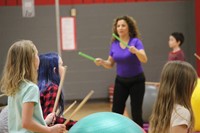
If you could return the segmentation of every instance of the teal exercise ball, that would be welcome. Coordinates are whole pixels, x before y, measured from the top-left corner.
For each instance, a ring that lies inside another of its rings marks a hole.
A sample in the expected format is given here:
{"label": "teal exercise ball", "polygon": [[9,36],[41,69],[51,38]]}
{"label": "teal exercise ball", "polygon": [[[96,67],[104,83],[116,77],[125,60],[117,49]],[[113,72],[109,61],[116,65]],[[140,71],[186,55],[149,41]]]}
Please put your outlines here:
{"label": "teal exercise ball", "polygon": [[110,112],[98,112],[100,113],[95,113],[85,117],[78,121],[69,131],[69,133],[145,133],[143,129],[130,119],[122,115],[116,113]]}

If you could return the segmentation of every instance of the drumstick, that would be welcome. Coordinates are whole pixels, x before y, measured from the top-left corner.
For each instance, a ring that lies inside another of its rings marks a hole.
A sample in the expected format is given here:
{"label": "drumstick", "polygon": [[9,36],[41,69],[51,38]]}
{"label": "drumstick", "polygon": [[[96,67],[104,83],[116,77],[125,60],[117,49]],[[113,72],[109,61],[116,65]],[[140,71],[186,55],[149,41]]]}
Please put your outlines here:
{"label": "drumstick", "polygon": [[125,47],[130,48],[130,46],[129,46],[123,41],[114,33],[111,35],[114,37],[124,45]]}
{"label": "drumstick", "polygon": [[53,111],[51,112],[56,112],[56,110],[60,96],[63,85],[64,79],[65,79],[65,75],[67,67],[68,66],[64,66],[64,69],[63,74],[61,78],[60,85],[59,83],[58,91],[56,97],[55,103],[54,104]]}
{"label": "drumstick", "polygon": [[149,85],[153,85],[156,86],[160,83],[158,82],[145,82],[145,84]]}
{"label": "drumstick", "polygon": [[63,116],[77,103],[77,101],[75,101],[64,111]]}
{"label": "drumstick", "polygon": [[0,98],[4,96],[6,96],[6,94],[2,94],[1,93]]}
{"label": "drumstick", "polygon": [[88,94],[82,101],[78,106],[72,113],[69,117],[65,122],[64,124],[67,124],[70,120],[75,114],[87,101],[92,95],[94,93],[93,89],[92,92],[91,90],[89,94],[88,92]]}
{"label": "drumstick", "polygon": [[81,52],[77,53],[81,56],[86,58],[92,61],[93,61],[97,60],[93,57]]}
{"label": "drumstick", "polygon": [[198,60],[200,60],[200,56],[198,56],[195,52],[194,55]]}

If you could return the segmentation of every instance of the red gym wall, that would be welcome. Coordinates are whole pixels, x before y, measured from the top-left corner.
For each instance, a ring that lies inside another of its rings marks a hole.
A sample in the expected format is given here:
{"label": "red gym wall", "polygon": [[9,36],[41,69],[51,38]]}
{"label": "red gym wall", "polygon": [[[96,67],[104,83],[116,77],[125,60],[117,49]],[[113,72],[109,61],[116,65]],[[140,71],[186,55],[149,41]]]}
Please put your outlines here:
{"label": "red gym wall", "polygon": [[[156,2],[177,1],[182,1],[180,0],[60,0],[60,5],[68,5],[85,4],[101,4],[112,3],[129,2]],[[195,7],[196,25],[196,52],[199,56],[200,54],[200,21],[200,0],[195,0]],[[0,0],[0,6],[21,6],[22,2],[22,0]],[[53,5],[55,4],[55,0],[35,0],[35,4],[38,5]],[[197,66],[197,70],[199,77],[200,75],[200,61],[198,60],[196,62]]]}
{"label": "red gym wall", "polygon": [[[125,14],[133,16],[137,21],[142,34],[142,37],[149,60],[144,66],[145,73],[147,81],[158,82],[162,67],[167,60],[167,56],[170,49],[167,44],[169,34],[175,31],[179,31],[183,32],[186,38],[183,48],[189,62],[196,67],[198,63],[199,69],[200,67],[199,61],[193,56],[194,52],[200,55],[200,48],[198,45],[200,40],[196,39],[196,35],[199,36],[200,32],[199,26],[200,20],[199,11],[200,13],[200,0],[177,0],[170,1],[166,0],[148,1],[137,1],[127,2],[127,1],[117,4],[117,1],[112,0],[113,4],[110,3],[106,4],[107,0],[94,4],[83,4],[87,1],[81,0],[80,3],[73,6],[78,10],[76,19],[77,31],[77,50],[71,51],[62,51],[63,62],[70,66],[66,81],[64,85],[66,89],[64,93],[66,100],[80,99],[84,98],[86,92],[89,92],[91,88],[96,92],[92,99],[107,98],[108,94],[108,86],[114,82],[115,69],[107,70],[97,67],[91,62],[78,56],[77,52],[81,51],[95,57],[107,58],[112,30],[112,25],[113,19],[117,16]],[[20,39],[30,39],[35,43],[41,54],[49,51],[57,51],[55,12],[55,5],[51,3],[55,0],[45,0],[45,3],[40,0],[35,0],[36,4],[36,16],[33,18],[22,18],[21,0],[0,0],[1,5],[0,10],[0,58],[1,56],[0,68],[2,71],[6,57],[7,51],[12,43]],[[70,16],[70,10],[75,2],[79,2],[75,0],[73,4],[63,4],[60,8],[60,16]],[[194,25],[196,21],[197,27]],[[93,0],[94,3],[98,1]],[[93,14],[90,14],[92,10]]]}
{"label": "red gym wall", "polygon": [[[200,54],[200,0],[195,0],[195,8],[196,22],[196,52],[199,56]],[[196,62],[197,66],[197,70],[199,77],[200,75],[200,61],[198,60]]]}
{"label": "red gym wall", "polygon": [[[176,0],[60,0],[60,4],[62,5],[75,4],[95,4],[102,3],[100,4],[105,3],[113,3],[128,2],[152,2],[159,1],[159,2],[163,1],[167,2],[165,1],[178,1]],[[23,0],[0,0],[0,6],[12,6],[21,5],[22,1]],[[38,5],[53,5],[55,2],[55,0],[35,0],[35,4]]]}

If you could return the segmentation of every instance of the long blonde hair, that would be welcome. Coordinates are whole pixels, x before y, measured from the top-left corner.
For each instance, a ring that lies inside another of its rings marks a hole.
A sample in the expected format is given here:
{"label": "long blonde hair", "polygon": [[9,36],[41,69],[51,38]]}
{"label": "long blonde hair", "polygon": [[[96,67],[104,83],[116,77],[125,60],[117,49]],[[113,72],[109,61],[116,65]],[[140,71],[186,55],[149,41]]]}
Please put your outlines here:
{"label": "long blonde hair", "polygon": [[181,61],[171,61],[167,63],[166,63],[162,71],[159,90],[156,102],[154,106],[152,114],[150,120],[150,133],[169,133],[171,116],[175,104],[178,104],[183,106],[189,110],[191,115],[191,125],[190,129],[192,129],[194,125],[194,118],[190,100],[194,89],[196,85],[197,81],[197,75],[195,70],[189,63]]}
{"label": "long blonde hair", "polygon": [[37,82],[37,69],[35,66],[35,55],[37,51],[36,47],[35,46],[32,41],[28,40],[23,40],[15,42],[11,47],[10,47],[8,52],[6,61],[3,72],[2,77],[0,83],[1,91],[7,95],[10,96],[14,96],[19,89],[19,83],[23,80],[27,80],[31,81],[35,83]]}

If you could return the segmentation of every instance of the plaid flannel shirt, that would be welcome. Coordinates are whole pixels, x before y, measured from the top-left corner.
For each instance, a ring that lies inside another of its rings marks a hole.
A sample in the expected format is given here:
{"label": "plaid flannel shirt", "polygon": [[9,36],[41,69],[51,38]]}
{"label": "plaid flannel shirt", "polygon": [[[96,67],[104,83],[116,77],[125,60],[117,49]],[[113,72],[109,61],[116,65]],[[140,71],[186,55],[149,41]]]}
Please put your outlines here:
{"label": "plaid flannel shirt", "polygon": [[[45,91],[41,92],[40,93],[40,100],[42,108],[44,120],[46,118],[48,114],[50,114],[53,110],[54,105],[56,98],[56,97],[58,90],[58,85],[57,85],[53,83],[49,83],[46,85],[47,89]],[[56,119],[55,124],[63,124],[66,120],[65,118],[58,116],[56,116]],[[69,130],[76,122],[77,121],[70,120],[66,125],[66,129]]]}

